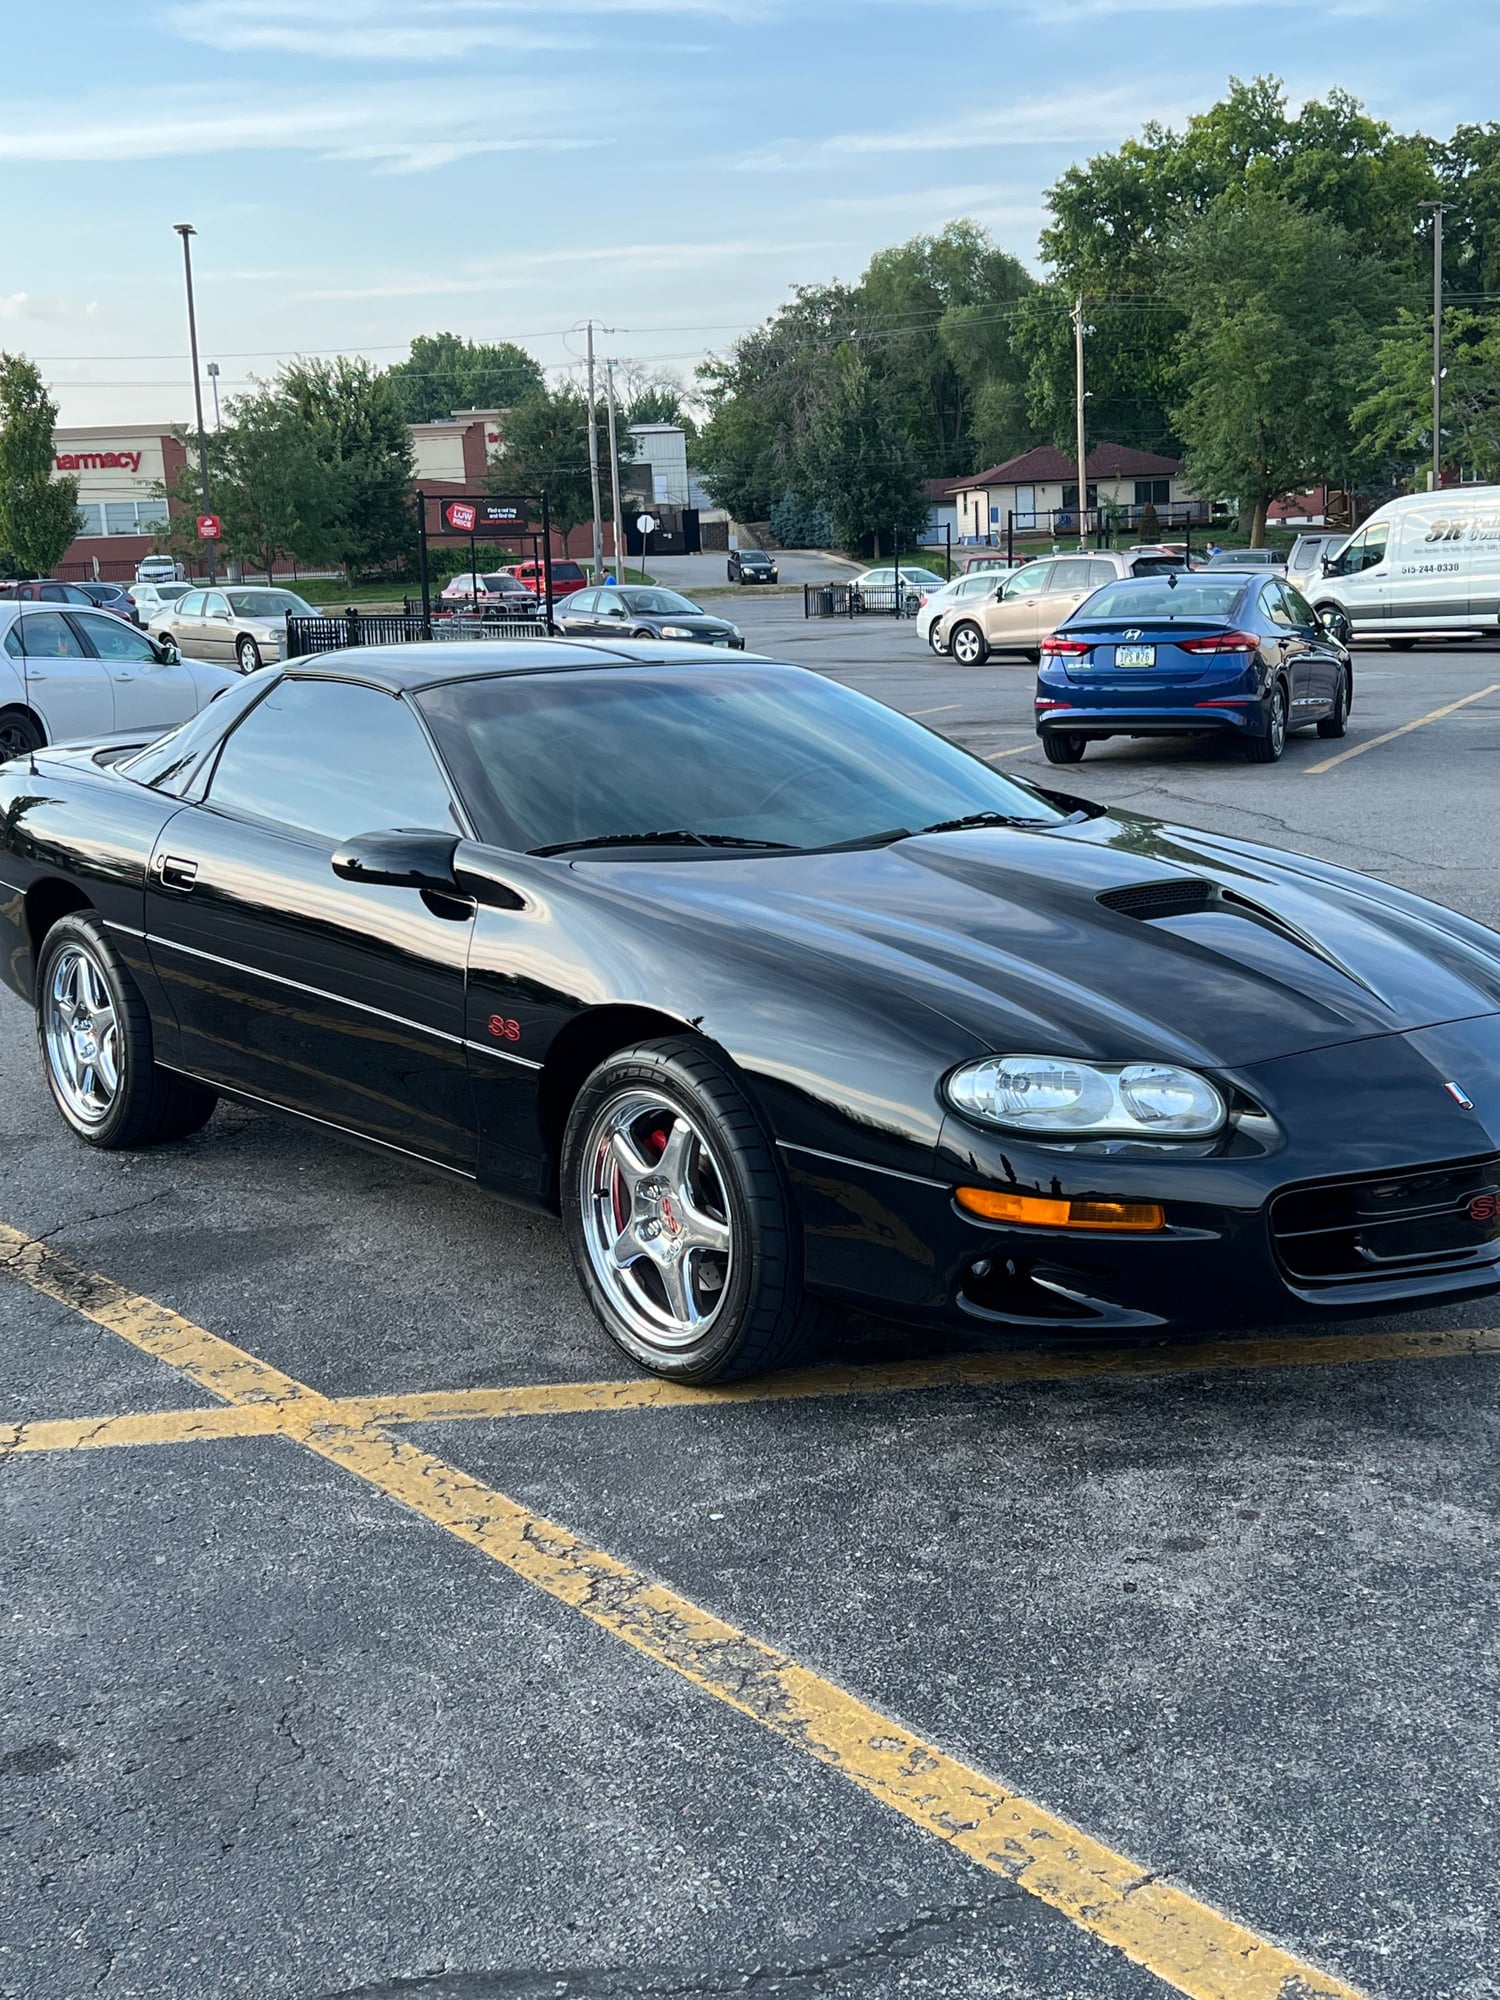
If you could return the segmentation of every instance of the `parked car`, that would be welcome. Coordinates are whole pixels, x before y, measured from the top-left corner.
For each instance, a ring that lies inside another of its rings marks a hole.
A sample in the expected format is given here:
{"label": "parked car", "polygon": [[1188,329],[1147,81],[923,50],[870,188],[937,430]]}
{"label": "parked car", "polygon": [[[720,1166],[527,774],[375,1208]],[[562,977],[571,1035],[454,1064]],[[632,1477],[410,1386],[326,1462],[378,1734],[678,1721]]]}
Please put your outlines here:
{"label": "parked car", "polygon": [[1201,567],[1209,570],[1232,569],[1266,569],[1284,571],[1286,567],[1286,552],[1275,548],[1218,548],[1210,555]]}
{"label": "parked car", "polygon": [[939,645],[963,665],[980,664],[993,652],[1014,652],[1037,661],[1041,642],[1081,601],[1102,585],[1126,576],[1158,574],[1186,568],[1177,558],[1126,550],[1047,558],[1023,565],[1000,580],[992,597],[956,607],[944,613],[938,627]]}
{"label": "parked car", "polygon": [[28,753],[48,743],[105,736],[129,729],[161,730],[183,722],[238,678],[233,672],[200,661],[181,658],[175,645],[165,644],[100,608],[0,602],[0,761]]}
{"label": "parked car", "polygon": [[640,586],[598,587],[572,594],[555,614],[558,630],[568,636],[652,638],[705,643],[743,650],[745,642],[737,625],[707,613],[679,593],[660,587]]}
{"label": "parked car", "polygon": [[187,594],[190,587],[187,583],[164,582],[160,583],[136,583],[126,592],[136,623],[149,627],[157,616],[164,612],[165,608]]}
{"label": "parked car", "polygon": [[[872,598],[877,608],[882,602],[882,593],[894,602],[898,565],[886,564],[868,569],[852,579],[850,589],[868,604]],[[941,586],[945,580],[929,569],[919,566],[909,566],[899,565],[902,607],[907,615],[914,615],[920,604],[922,594]]]}
{"label": "parked car", "polygon": [[316,609],[296,593],[275,586],[236,586],[215,590],[191,589],[162,609],[150,626],[159,638],[172,638],[183,652],[199,658],[233,664],[245,674],[284,656],[287,616],[317,617]]}
{"label": "parked car", "polygon": [[[584,588],[590,580],[580,564],[569,560],[558,559],[551,564],[554,603]],[[541,562],[529,560],[513,565],[511,574],[533,592],[540,604],[545,598],[545,569]]]}
{"label": "parked car", "polygon": [[467,611],[496,616],[530,617],[536,614],[538,603],[533,591],[507,570],[478,574],[462,572],[445,584],[439,600],[439,613],[453,614]]}
{"label": "parked car", "polygon": [[965,573],[920,596],[916,617],[917,634],[936,654],[946,651],[939,637],[940,622],[945,613],[957,605],[966,602],[975,603],[993,594],[1005,572],[988,568]]}
{"label": "parked car", "polygon": [[1408,650],[1424,637],[1495,634],[1500,605],[1500,488],[1493,485],[1421,492],[1386,502],[1333,554],[1311,593],[1318,609],[1337,621],[1344,634],[1380,639],[1395,650]]}
{"label": "parked car", "polygon": [[152,555],[141,559],[136,566],[135,578],[138,583],[153,583],[186,581],[186,574],[182,564],[167,556]]}
{"label": "parked car", "polygon": [[775,559],[766,552],[758,549],[735,549],[728,552],[727,577],[729,582],[741,584],[766,583],[777,583],[779,572]]}
{"label": "parked car", "polygon": [[[524,640],[357,648],[239,679],[201,718],[123,759],[49,753],[0,777],[0,978],[35,1013],[41,1071],[67,1131],[102,1150],[175,1139],[206,1125],[222,1092],[530,1206],[557,1209],[580,1283],[604,1331],[637,1365],[695,1384],[787,1367],[811,1350],[834,1301],[970,1339],[1029,1326],[1082,1341],[1462,1305],[1500,1289],[1495,1157],[1500,1151],[1500,934],[1350,870],[1035,789],[830,678],[781,664]],[[179,1182],[213,1168],[208,1147],[173,1163]]]}
{"label": "parked car", "polygon": [[1089,742],[1115,737],[1210,735],[1238,739],[1251,763],[1278,761],[1290,732],[1315,724],[1321,737],[1342,738],[1353,699],[1353,666],[1348,652],[1294,587],[1274,576],[1204,570],[1181,577],[1117,580],[1089,596],[1042,643],[1036,698],[1036,724],[1046,757],[1054,764],[1077,764]]}
{"label": "parked car", "polygon": [[108,610],[133,621],[133,609],[125,586],[108,582],[85,582],[79,586],[98,608]]}
{"label": "parked car", "polygon": [[96,608],[94,599],[80,586],[48,579],[30,579],[0,584],[0,600],[37,603],[68,604],[91,609]]}
{"label": "parked car", "polygon": [[1308,531],[1298,535],[1287,557],[1286,572],[1288,579],[1307,595],[1312,595],[1315,587],[1322,580],[1324,560],[1334,558],[1349,538],[1348,530]]}

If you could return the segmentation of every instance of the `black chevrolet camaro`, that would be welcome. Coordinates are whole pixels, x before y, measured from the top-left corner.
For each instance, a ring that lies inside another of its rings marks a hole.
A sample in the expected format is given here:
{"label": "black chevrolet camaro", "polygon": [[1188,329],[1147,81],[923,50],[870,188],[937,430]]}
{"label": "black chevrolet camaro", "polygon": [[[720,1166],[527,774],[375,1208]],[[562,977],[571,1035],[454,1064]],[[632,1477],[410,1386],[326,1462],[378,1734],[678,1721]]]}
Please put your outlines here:
{"label": "black chevrolet camaro", "polygon": [[113,1148],[183,1137],[205,1123],[219,1093],[275,1108],[560,1214],[583,1286],[608,1333],[645,1367],[699,1383],[784,1364],[806,1351],[830,1300],[938,1326],[1044,1326],[1061,1333],[1282,1321],[1454,1301],[1500,1288],[1500,935],[1413,896],[1323,863],[1098,807],[1009,779],[916,723],[806,670],[681,645],[525,642],[357,650],[260,670],[154,743],[43,751],[0,768],[0,971],[36,1013],[43,1068],[60,1113],[83,1140]]}

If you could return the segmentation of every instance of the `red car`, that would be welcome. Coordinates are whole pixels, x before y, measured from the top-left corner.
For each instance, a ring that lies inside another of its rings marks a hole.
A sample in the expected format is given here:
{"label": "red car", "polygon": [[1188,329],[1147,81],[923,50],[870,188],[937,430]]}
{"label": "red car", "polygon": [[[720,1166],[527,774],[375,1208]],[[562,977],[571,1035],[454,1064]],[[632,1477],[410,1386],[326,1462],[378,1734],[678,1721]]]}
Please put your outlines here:
{"label": "red car", "polygon": [[[569,560],[554,560],[552,564],[552,579],[554,600],[570,595],[586,586],[590,579],[580,565]],[[539,601],[545,597],[545,567],[540,561],[525,561],[512,566],[511,574],[534,593]]]}

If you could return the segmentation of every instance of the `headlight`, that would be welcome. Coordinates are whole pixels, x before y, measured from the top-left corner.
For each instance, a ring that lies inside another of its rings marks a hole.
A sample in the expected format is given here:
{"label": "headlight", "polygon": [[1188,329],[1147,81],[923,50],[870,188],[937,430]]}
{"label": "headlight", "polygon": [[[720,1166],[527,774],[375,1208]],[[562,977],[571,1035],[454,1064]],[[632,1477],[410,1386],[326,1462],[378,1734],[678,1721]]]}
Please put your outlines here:
{"label": "headlight", "polygon": [[671,625],[660,628],[660,636],[678,639],[691,639],[696,636],[690,629]]}
{"label": "headlight", "polygon": [[739,627],[736,625],[731,624],[729,628],[731,635],[737,638],[743,636]]}
{"label": "headlight", "polygon": [[945,1088],[950,1103],[959,1111],[982,1122],[1023,1133],[1070,1138],[1101,1136],[1200,1137],[1219,1131],[1228,1113],[1220,1091],[1203,1076],[1167,1063],[1100,1065],[1054,1056],[1018,1055],[995,1057],[965,1065],[948,1078]]}

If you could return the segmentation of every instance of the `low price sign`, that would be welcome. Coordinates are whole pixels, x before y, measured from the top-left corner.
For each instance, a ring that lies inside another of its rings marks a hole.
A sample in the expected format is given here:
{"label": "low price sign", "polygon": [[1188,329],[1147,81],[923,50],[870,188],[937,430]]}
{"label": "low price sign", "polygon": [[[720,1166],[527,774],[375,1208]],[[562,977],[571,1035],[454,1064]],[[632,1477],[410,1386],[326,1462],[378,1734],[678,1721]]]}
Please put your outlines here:
{"label": "low price sign", "polygon": [[200,540],[211,541],[219,539],[221,535],[221,525],[219,516],[209,514],[197,516],[197,535]]}
{"label": "low price sign", "polygon": [[526,533],[529,527],[528,507],[524,500],[492,498],[448,498],[440,503],[439,516],[441,532],[452,535],[507,538]]}

